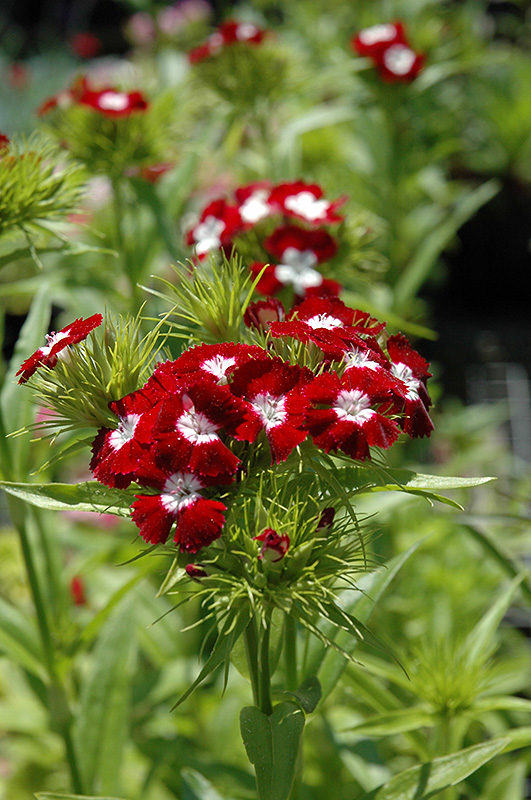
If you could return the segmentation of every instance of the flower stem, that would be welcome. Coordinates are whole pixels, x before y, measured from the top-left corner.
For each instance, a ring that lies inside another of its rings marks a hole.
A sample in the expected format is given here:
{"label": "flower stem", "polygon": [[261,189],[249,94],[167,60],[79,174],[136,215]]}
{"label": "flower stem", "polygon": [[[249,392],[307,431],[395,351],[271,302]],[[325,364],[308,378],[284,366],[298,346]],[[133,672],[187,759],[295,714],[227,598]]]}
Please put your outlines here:
{"label": "flower stem", "polygon": [[286,690],[293,691],[298,687],[297,662],[297,638],[296,621],[290,614],[286,614],[284,618],[284,655]]}
{"label": "flower stem", "polygon": [[252,617],[247,626],[244,633],[245,648],[251,683],[254,703],[259,706],[259,683],[258,652],[258,639],[256,619]]}
{"label": "flower stem", "polygon": [[259,706],[263,713],[269,716],[272,712],[271,685],[270,662],[269,654],[270,638],[270,616],[268,616],[265,621],[261,636],[259,652]]}

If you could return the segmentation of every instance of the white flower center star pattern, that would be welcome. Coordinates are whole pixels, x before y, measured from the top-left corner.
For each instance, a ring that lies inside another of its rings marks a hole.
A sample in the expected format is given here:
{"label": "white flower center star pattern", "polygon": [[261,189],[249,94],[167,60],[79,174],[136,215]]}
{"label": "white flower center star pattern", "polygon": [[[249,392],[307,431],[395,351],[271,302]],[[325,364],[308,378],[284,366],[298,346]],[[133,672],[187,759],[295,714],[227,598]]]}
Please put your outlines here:
{"label": "white flower center star pattern", "polygon": [[396,31],[394,26],[390,24],[382,24],[380,25],[375,25],[363,30],[359,34],[359,39],[364,45],[369,46],[380,42],[392,40],[396,35]]}
{"label": "white flower center star pattern", "polygon": [[345,390],[340,393],[337,398],[333,408],[339,420],[352,422],[363,424],[369,420],[376,412],[370,408],[371,401],[369,396],[359,390]]}
{"label": "white flower center star pattern", "polygon": [[226,226],[224,221],[209,214],[205,220],[197,225],[194,231],[194,239],[196,242],[196,250],[199,255],[203,254],[219,247],[221,243],[220,237]]}
{"label": "white flower center star pattern", "polygon": [[125,417],[120,418],[120,422],[118,428],[111,433],[109,437],[109,443],[112,449],[115,451],[119,450],[133,438],[136,427],[141,417],[141,414],[130,414]]}
{"label": "white flower center star pattern", "polygon": [[98,99],[98,104],[102,109],[112,111],[123,111],[129,106],[129,98],[127,94],[112,91],[114,92],[105,92],[100,95]]}
{"label": "white flower center star pattern", "polygon": [[319,220],[325,219],[330,204],[325,200],[318,200],[312,192],[302,191],[297,194],[288,196],[284,202],[286,208],[296,214],[312,222]]}
{"label": "white flower center star pattern", "polygon": [[224,385],[228,383],[228,379],[226,375],[227,371],[236,364],[236,359],[232,357],[226,357],[219,355],[217,355],[212,358],[207,359],[202,363],[201,368],[205,371],[217,378],[219,385]]}
{"label": "white flower center star pattern", "polygon": [[175,516],[182,508],[203,497],[197,492],[203,487],[203,483],[194,475],[187,473],[180,472],[172,475],[166,480],[163,491],[160,498],[161,503],[165,510]]}
{"label": "white flower center star pattern", "polygon": [[309,250],[301,251],[293,247],[287,247],[282,254],[282,259],[283,263],[275,266],[275,276],[277,280],[284,284],[291,284],[294,288],[295,292],[301,294],[308,288],[321,285],[323,279],[321,274],[313,268],[317,261],[317,257],[313,251]]}
{"label": "white flower center star pattern", "polygon": [[304,321],[313,329],[323,328],[330,330],[342,326],[343,324],[341,320],[325,313],[318,314]]}
{"label": "white flower center star pattern", "polygon": [[276,397],[268,393],[263,393],[256,396],[252,401],[252,405],[259,415],[262,422],[266,430],[268,430],[282,424],[286,420],[287,413],[285,410],[285,399],[282,397]]}
{"label": "white flower center star pattern", "polygon": [[416,57],[415,53],[408,46],[401,44],[394,44],[387,48],[383,55],[383,61],[387,69],[394,74],[402,76],[408,74],[411,70],[415,61]]}
{"label": "white flower center star pattern", "polygon": [[193,409],[183,412],[179,418],[176,425],[176,430],[183,435],[185,439],[193,444],[203,444],[217,440],[219,438],[216,432],[220,427],[207,418],[204,414]]}
{"label": "white flower center star pattern", "polygon": [[415,378],[411,369],[406,365],[400,362],[392,365],[392,374],[406,384],[408,390],[407,395],[409,400],[415,400],[419,399],[418,389],[421,383]]}

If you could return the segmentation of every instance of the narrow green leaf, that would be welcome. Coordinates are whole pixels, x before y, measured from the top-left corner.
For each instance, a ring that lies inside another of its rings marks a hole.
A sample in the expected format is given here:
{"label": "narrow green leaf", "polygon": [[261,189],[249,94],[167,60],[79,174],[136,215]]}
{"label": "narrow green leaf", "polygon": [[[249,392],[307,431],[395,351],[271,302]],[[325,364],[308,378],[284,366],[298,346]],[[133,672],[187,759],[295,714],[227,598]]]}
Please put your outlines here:
{"label": "narrow green leaf", "polygon": [[241,611],[237,618],[235,623],[231,617],[226,621],[217,638],[211,653],[209,657],[197,677],[189,687],[173,706],[171,710],[175,710],[181,704],[194,692],[197,687],[207,679],[209,675],[223,663],[227,663],[232,649],[239,638],[245,629],[249,620],[249,611],[246,609]]}
{"label": "narrow green leaf", "polygon": [[487,712],[499,710],[508,711],[519,711],[531,713],[531,699],[513,696],[493,696],[483,698],[475,701],[471,711],[475,713]]}
{"label": "narrow green leaf", "polygon": [[363,796],[360,800],[425,800],[437,794],[447,788],[457,785],[503,750],[511,741],[507,738],[501,738],[482,743],[457,752],[411,768],[397,775],[386,784]]}
{"label": "narrow green leaf", "polygon": [[476,664],[481,665],[491,654],[496,644],[494,637],[500,623],[507,611],[522,580],[523,576],[517,576],[480,620],[474,628],[468,635],[464,644],[464,652],[466,652],[466,665],[470,667]]}
{"label": "narrow green leaf", "polygon": [[[480,530],[474,525],[465,522],[462,526],[504,570],[510,577],[523,576],[521,587],[522,594],[526,599],[528,604],[531,604],[531,582],[528,576],[524,572],[523,565],[514,561],[511,555],[496,541],[486,533]],[[517,521],[524,522],[523,518],[515,517]],[[512,523],[513,519],[508,520]]]}
{"label": "narrow green leaf", "polygon": [[121,798],[105,796],[93,796],[66,794],[43,792],[44,793],[39,792],[34,795],[37,800],[125,800]]}
{"label": "narrow green leaf", "polygon": [[305,713],[306,714],[312,713],[315,709],[320,699],[322,694],[320,683],[316,676],[309,676],[298,688],[293,694],[293,696],[300,705]]}
{"label": "narrow green leaf", "polygon": [[117,489],[112,489],[94,481],[90,481],[77,484],[62,484],[58,483],[44,484],[19,483],[4,481],[0,481],[0,488],[32,505],[49,510],[59,511],[70,510],[113,514],[124,517],[130,517],[130,505],[134,498],[132,493]]}
{"label": "narrow green leaf", "polygon": [[413,731],[425,726],[430,727],[435,723],[435,717],[429,712],[420,708],[403,708],[374,716],[359,724],[348,729],[359,735],[378,736],[384,736]]}
{"label": "narrow green leaf", "polygon": [[91,668],[82,685],[80,707],[75,720],[76,726],[74,732],[78,755],[86,786],[93,790],[114,793],[118,787],[121,762],[128,732],[130,708],[130,682],[133,668],[134,626],[134,614],[133,601],[129,597],[114,612],[107,621],[94,648]]}
{"label": "narrow green leaf", "polygon": [[269,717],[256,707],[243,708],[240,715],[240,724],[242,737],[249,760],[254,766],[259,800],[288,800],[293,782],[301,738],[304,726],[304,714],[296,704],[291,702],[285,702],[276,706]]}
{"label": "narrow green leaf", "polygon": [[181,800],[229,800],[229,798],[222,796],[202,774],[191,768],[185,768],[181,770],[182,786]]}
{"label": "narrow green leaf", "polygon": [[46,671],[44,671],[42,650],[37,630],[30,619],[17,608],[4,599],[0,597],[0,650],[7,655],[10,659],[42,680],[46,678]]}

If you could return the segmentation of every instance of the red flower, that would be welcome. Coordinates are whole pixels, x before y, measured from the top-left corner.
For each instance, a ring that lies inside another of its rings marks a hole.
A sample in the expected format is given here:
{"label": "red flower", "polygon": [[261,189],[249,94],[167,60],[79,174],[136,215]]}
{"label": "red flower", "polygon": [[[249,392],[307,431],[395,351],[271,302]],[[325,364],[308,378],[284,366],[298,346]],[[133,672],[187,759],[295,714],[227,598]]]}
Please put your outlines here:
{"label": "red flower", "polygon": [[0,132],[0,155],[2,151],[7,149],[10,143],[10,141],[8,137]]}
{"label": "red flower", "polygon": [[155,392],[144,387],[109,405],[118,418],[118,426],[114,429],[101,428],[93,441],[90,468],[96,479],[107,486],[125,488],[133,481],[151,472],[153,458],[148,454],[153,438],[152,429],[155,417],[158,411],[158,398]]}
{"label": "red flower", "polygon": [[46,335],[47,344],[39,349],[22,364],[16,375],[21,375],[19,383],[25,383],[35,372],[38,368],[44,366],[52,368],[56,365],[60,352],[67,346],[78,343],[85,339],[89,333],[102,323],[102,314],[96,314],[86,319],[79,318],[58,332]]}
{"label": "red flower", "polygon": [[42,115],[57,107],[64,108],[76,103],[93,109],[106,116],[113,117],[124,117],[136,112],[146,111],[148,107],[148,102],[139,91],[128,93],[122,92],[110,87],[97,90],[91,87],[86,76],[82,76],[68,89],[46,100],[39,108],[37,114]]}
{"label": "red flower", "polygon": [[252,226],[273,213],[273,209],[269,201],[271,190],[271,185],[269,181],[260,181],[242,187],[238,187],[235,191],[235,196],[239,206],[239,213],[242,220],[245,224]]}
{"label": "red flower", "polygon": [[288,314],[285,322],[274,322],[271,326],[271,334],[275,337],[289,336],[305,342],[312,342],[318,346],[329,360],[341,360],[349,346],[349,342],[358,342],[361,335],[375,336],[384,329],[386,323],[380,323],[365,312],[349,308],[336,297],[308,297]]}
{"label": "red flower", "polygon": [[224,197],[211,202],[203,211],[197,224],[187,233],[187,244],[194,246],[196,254],[200,257],[213,250],[231,246],[233,236],[241,226],[242,222],[237,206],[228,204]]}
{"label": "red flower", "polygon": [[379,73],[383,80],[390,83],[409,83],[417,77],[423,68],[425,61],[425,55],[417,53],[406,44],[397,42],[391,45],[385,49],[376,57],[375,62]]}
{"label": "red flower", "polygon": [[233,433],[238,425],[243,421],[243,403],[231,394],[227,387],[199,379],[187,386],[182,385],[179,392],[169,396],[162,402],[158,416],[153,428],[154,440],[153,449],[159,461],[170,460],[181,469],[185,467],[201,476],[233,475],[239,465],[240,461],[221,440],[220,433]]}
{"label": "red flower", "polygon": [[207,484],[205,480],[190,472],[184,471],[168,474],[160,488],[160,495],[137,495],[132,507],[132,519],[139,528],[140,534],[145,541],[152,544],[165,543],[174,524],[175,528],[173,540],[179,547],[181,551],[194,553],[207,546],[220,537],[224,521],[224,512],[226,508],[223,503],[205,498],[200,492]]}
{"label": "red flower", "polygon": [[306,438],[307,432],[304,428],[304,416],[308,403],[302,393],[302,388],[314,378],[310,370],[286,363],[279,358],[250,361],[238,368],[234,373],[231,389],[234,394],[247,400],[245,421],[239,426],[234,434],[236,438],[254,442],[260,433],[264,431],[270,446],[272,463],[286,460],[292,450]]}
{"label": "red flower", "polygon": [[269,201],[271,205],[276,207],[283,214],[305,220],[310,223],[325,223],[329,224],[341,222],[344,218],[336,213],[337,209],[346,202],[346,196],[332,202],[323,199],[323,190],[317,184],[307,184],[301,180],[287,183],[280,184],[272,189]]}
{"label": "red flower", "polygon": [[267,561],[273,563],[280,561],[287,553],[290,545],[290,537],[286,534],[278,534],[273,528],[266,528],[264,532],[253,539],[262,543],[262,547],[257,559]]}
{"label": "red flower", "polygon": [[220,25],[216,31],[209,36],[205,42],[189,51],[188,56],[189,62],[192,64],[198,63],[216,54],[224,47],[239,43],[260,44],[267,33],[253,24],[243,22],[239,23],[233,20],[230,20]]}
{"label": "red flower", "polygon": [[412,349],[407,339],[401,333],[389,338],[387,345],[388,352],[392,363],[391,368],[392,375],[397,379],[397,386],[395,390],[403,401],[404,419],[400,422],[403,428],[412,438],[429,436],[433,428],[433,424],[427,412],[432,403],[427,390],[427,381],[431,374],[428,370],[429,364],[422,356]]}
{"label": "red flower", "polygon": [[83,579],[79,575],[74,575],[70,582],[70,593],[73,603],[77,606],[86,605],[86,598],[85,587]]}
{"label": "red flower", "polygon": [[345,374],[341,380],[336,373],[328,373],[318,376],[304,391],[313,408],[306,412],[306,424],[315,444],[327,452],[341,450],[354,459],[363,460],[370,457],[369,446],[388,448],[395,442],[399,434],[399,427],[395,421],[385,416],[385,412],[392,410],[391,398],[387,381],[381,381],[376,373],[370,385],[365,382],[362,389],[355,375]]}
{"label": "red flower", "polygon": [[406,43],[406,39],[402,23],[396,22],[394,23],[377,24],[362,30],[351,39],[352,48],[361,56],[366,57],[375,57],[382,53],[386,48],[395,43]]}
{"label": "red flower", "polygon": [[75,54],[81,58],[88,59],[95,57],[101,50],[102,45],[98,37],[89,32],[80,32],[75,34],[70,38],[69,43],[70,47]]}
{"label": "red flower", "polygon": [[267,330],[269,326],[272,322],[284,320],[285,313],[284,308],[281,302],[275,298],[269,297],[268,299],[249,303],[244,314],[243,320],[245,325],[250,328],[254,328],[258,330]]}
{"label": "red flower", "polygon": [[[307,230],[294,226],[282,226],[274,231],[264,242],[264,248],[281,263],[267,267],[255,288],[260,292],[266,294],[274,294],[287,285],[291,285],[298,296],[304,296],[308,289],[320,287],[323,282],[323,276],[313,267],[333,257],[337,251],[337,242],[324,230]],[[256,271],[261,265],[253,265],[252,270]]]}
{"label": "red flower", "polygon": [[172,362],[172,372],[177,378],[198,376],[198,373],[205,378],[219,385],[226,385],[229,381],[230,376],[236,367],[253,358],[268,358],[265,352],[261,347],[234,343],[223,343],[219,344],[205,344],[191,348],[183,353],[176,361]]}

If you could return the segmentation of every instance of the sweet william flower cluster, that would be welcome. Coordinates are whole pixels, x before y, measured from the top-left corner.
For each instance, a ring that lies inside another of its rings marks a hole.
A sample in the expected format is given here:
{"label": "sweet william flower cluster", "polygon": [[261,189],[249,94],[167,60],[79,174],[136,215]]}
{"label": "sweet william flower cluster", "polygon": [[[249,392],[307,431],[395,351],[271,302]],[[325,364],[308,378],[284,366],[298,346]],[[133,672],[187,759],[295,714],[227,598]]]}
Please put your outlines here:
{"label": "sweet william flower cluster", "polygon": [[[246,341],[199,344],[184,351],[177,359],[159,362],[143,386],[109,403],[109,423],[99,428],[93,443],[90,467],[97,481],[115,489],[136,488],[130,514],[144,540],[153,545],[164,543],[171,537],[182,553],[197,553],[222,536],[231,489],[249,475],[301,456],[302,448],[347,456],[359,462],[371,458],[371,448],[389,449],[403,432],[412,437],[429,436],[432,429],[427,388],[428,365],[402,335],[387,336],[384,324],[364,312],[350,308],[336,297],[309,297],[286,313],[280,302],[273,298],[249,304],[245,313]],[[26,382],[34,372],[52,370],[66,347],[73,349],[102,322],[97,314],[48,337],[48,344],[26,360],[19,370],[20,382]],[[267,526],[258,537],[261,558],[273,562],[282,559],[289,546],[289,537]]]}
{"label": "sweet william flower cluster", "polygon": [[206,205],[199,215],[199,219],[187,232],[186,241],[200,260],[210,253],[221,250],[229,254],[234,244],[241,251],[242,240],[252,241],[250,272],[259,279],[256,288],[259,293],[269,296],[279,294],[287,286],[299,300],[310,295],[339,295],[341,284],[324,276],[323,268],[338,252],[338,241],[328,228],[339,225],[345,218],[338,212],[346,200],[345,196],[330,202],[319,185],[299,180],[274,185],[267,181],[256,182],[236,188],[233,199],[217,198]]}

